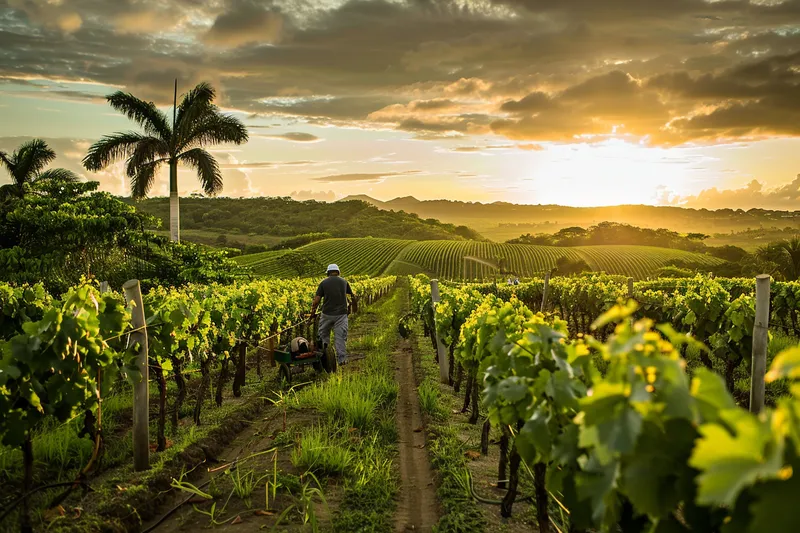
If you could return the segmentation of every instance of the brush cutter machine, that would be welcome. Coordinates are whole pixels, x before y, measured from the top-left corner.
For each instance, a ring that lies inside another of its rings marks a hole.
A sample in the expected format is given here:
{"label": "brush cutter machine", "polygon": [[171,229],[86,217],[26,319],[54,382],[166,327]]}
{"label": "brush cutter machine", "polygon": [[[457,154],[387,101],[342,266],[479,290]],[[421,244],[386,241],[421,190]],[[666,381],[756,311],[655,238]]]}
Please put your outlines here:
{"label": "brush cutter machine", "polygon": [[287,383],[291,383],[292,375],[303,372],[306,366],[311,365],[317,373],[324,371],[331,373],[336,371],[337,363],[333,348],[321,342],[317,337],[315,344],[302,337],[296,337],[286,346],[281,349],[276,349],[274,353],[275,362],[279,365],[278,379]]}

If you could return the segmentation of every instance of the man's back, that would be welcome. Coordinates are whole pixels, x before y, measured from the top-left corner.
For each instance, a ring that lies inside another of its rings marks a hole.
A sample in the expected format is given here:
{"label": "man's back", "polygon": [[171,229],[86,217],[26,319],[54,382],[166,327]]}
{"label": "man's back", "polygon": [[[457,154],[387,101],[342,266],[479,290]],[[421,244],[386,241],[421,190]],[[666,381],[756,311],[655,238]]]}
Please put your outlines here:
{"label": "man's back", "polygon": [[353,294],[349,284],[345,279],[339,276],[332,275],[324,279],[319,285],[316,295],[323,298],[322,309],[323,314],[332,316],[339,315],[346,315],[348,310],[347,301],[347,294]]}

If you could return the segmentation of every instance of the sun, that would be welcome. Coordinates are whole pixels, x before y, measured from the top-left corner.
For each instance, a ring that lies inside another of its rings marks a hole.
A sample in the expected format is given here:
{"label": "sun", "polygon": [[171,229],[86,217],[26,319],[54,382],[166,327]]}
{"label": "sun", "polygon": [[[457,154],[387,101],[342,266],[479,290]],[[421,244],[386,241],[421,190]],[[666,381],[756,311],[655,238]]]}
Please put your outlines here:
{"label": "sun", "polygon": [[531,166],[527,180],[529,186],[526,194],[530,203],[553,204],[576,206],[599,206],[629,204],[653,204],[663,199],[665,190],[681,194],[690,180],[689,175],[691,161],[681,149],[659,148],[612,138],[599,142],[548,146],[545,152],[534,154],[535,161]]}

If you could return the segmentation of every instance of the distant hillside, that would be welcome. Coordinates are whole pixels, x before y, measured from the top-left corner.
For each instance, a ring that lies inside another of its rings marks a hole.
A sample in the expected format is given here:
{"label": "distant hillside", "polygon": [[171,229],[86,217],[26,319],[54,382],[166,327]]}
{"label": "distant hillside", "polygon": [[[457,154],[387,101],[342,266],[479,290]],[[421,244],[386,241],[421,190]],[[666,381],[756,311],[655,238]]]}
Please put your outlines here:
{"label": "distant hillside", "polygon": [[359,199],[368,202],[381,209],[415,213],[422,218],[434,218],[448,223],[472,227],[488,238],[498,241],[504,241],[528,233],[553,233],[566,227],[579,226],[585,228],[605,221],[622,223],[649,228],[665,228],[680,232],[699,232],[713,234],[760,228],[800,228],[800,211],[773,211],[761,209],[742,210],[724,209],[718,210],[696,209],[668,206],[625,205],[605,207],[571,207],[555,205],[525,205],[502,202],[485,204],[481,203],[444,200],[420,201],[413,197],[405,197],[382,202],[360,194]]}
{"label": "distant hillside", "polygon": [[[224,198],[190,198],[181,199],[181,226],[188,236],[197,231],[225,234],[230,238],[237,239],[241,236],[291,237],[302,234],[325,232],[335,237],[367,237],[400,238],[412,240],[446,239],[453,240],[482,238],[478,233],[467,227],[462,227],[433,220],[423,220],[417,214],[393,212],[379,209],[362,201],[327,203],[310,200],[302,202],[280,197],[267,197],[240,199]],[[162,219],[162,228],[168,228],[169,198],[153,198],[134,203],[138,209]],[[125,202],[133,202],[125,197]]]}
{"label": "distant hillside", "polygon": [[[492,277],[495,270],[488,264],[496,264],[501,257],[505,265],[505,270],[518,276],[533,276],[556,267],[560,258],[584,262],[591,270],[624,275],[642,279],[655,274],[657,270],[676,261],[711,267],[722,264],[722,260],[703,254],[656,247],[623,245],[564,247],[443,240],[420,241],[363,238],[359,239],[331,239],[317,242],[298,248],[299,252],[313,254],[316,258],[321,272],[323,265],[333,262],[340,266],[344,275],[409,274],[422,273],[448,279],[484,279]],[[279,277],[291,277],[295,275],[284,251],[235,257],[238,263],[251,267],[256,274]],[[465,268],[465,257],[469,258]]]}

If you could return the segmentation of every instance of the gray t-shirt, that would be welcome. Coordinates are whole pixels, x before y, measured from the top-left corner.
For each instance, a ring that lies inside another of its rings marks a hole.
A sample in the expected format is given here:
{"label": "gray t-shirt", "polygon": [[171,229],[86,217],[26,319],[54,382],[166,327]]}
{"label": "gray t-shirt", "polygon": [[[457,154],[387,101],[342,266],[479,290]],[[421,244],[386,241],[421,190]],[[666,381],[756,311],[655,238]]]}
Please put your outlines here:
{"label": "gray t-shirt", "polygon": [[328,276],[319,284],[316,295],[323,298],[322,309],[323,314],[332,316],[341,315],[346,315],[348,310],[347,299],[346,294],[353,294],[349,283],[343,278],[339,276]]}

